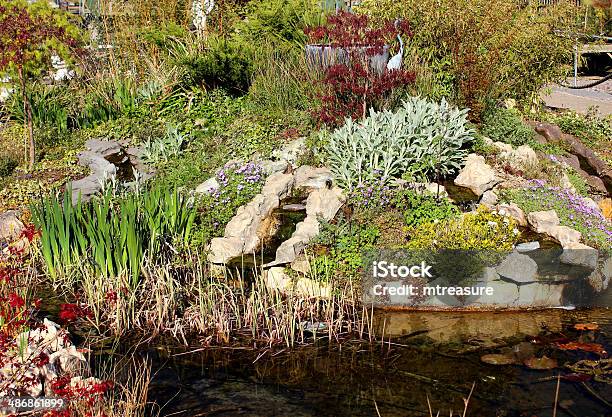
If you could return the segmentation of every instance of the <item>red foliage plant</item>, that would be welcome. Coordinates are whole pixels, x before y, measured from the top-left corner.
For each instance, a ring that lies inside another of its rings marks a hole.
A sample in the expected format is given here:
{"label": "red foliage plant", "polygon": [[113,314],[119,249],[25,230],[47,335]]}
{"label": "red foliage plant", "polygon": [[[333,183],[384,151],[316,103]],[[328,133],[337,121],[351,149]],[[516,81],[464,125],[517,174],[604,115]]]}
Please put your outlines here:
{"label": "red foliage plant", "polygon": [[376,68],[372,64],[376,56],[382,54],[393,39],[398,35],[411,36],[412,34],[407,23],[403,21],[387,21],[378,27],[373,27],[370,23],[368,16],[342,11],[329,17],[325,26],[305,29],[311,43],[323,43],[335,49],[338,58],[334,64],[327,67],[321,80],[324,87],[320,94],[321,108],[314,114],[320,122],[332,126],[340,125],[347,117],[355,119],[366,117],[368,108],[379,107],[384,98],[395,88],[414,82],[415,77],[413,73],[399,69]]}

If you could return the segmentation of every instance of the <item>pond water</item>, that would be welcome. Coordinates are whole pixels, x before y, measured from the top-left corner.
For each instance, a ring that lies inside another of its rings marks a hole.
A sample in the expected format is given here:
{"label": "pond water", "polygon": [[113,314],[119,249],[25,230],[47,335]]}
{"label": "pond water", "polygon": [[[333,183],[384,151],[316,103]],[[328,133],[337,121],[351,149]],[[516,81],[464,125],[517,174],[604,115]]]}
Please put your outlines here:
{"label": "pond water", "polygon": [[[596,342],[610,352],[612,337],[612,311],[604,309],[575,311],[551,310],[542,311],[483,313],[449,312],[380,312],[376,313],[378,330],[375,342],[346,341],[340,344],[319,341],[310,346],[292,349],[211,348],[190,350],[166,348],[144,350],[141,354],[153,360],[155,373],[150,390],[150,399],[163,406],[162,416],[429,416],[428,399],[434,414],[439,410],[441,416],[462,415],[464,400],[475,383],[469,406],[469,416],[552,416],[558,375],[572,373],[562,366],[584,359],[598,359],[598,355],[586,352],[555,349],[553,341],[560,338]],[[608,402],[612,399],[612,385],[592,380],[585,382],[560,380],[557,416],[612,416]],[[519,350],[527,355],[546,356],[558,359],[559,368],[550,370],[531,370],[523,365],[489,365],[479,359],[485,353]],[[586,334],[573,329],[574,323],[597,322],[600,330]]]}

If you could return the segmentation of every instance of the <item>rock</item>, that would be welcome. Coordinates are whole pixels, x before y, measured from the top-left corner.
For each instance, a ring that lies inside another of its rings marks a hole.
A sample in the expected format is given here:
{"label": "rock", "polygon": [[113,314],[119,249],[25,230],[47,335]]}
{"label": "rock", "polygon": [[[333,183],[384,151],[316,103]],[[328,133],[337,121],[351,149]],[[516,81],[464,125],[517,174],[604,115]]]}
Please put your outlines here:
{"label": "rock", "polygon": [[216,177],[212,177],[207,180],[201,184],[196,187],[195,192],[201,194],[211,194],[215,191],[219,189],[220,185],[217,180]]}
{"label": "rock", "polygon": [[594,212],[598,212],[601,213],[601,211],[598,204],[592,199],[588,197],[583,197],[582,199],[585,204],[586,205],[591,208]]}
{"label": "rock", "polygon": [[529,223],[532,227],[537,233],[546,234],[550,231],[552,227],[558,226],[560,222],[556,212],[553,210],[546,211],[532,212],[527,215],[527,219]]}
{"label": "rock", "polygon": [[485,192],[484,192],[481,198],[480,203],[486,206],[491,207],[495,206],[496,203],[497,205],[498,199],[497,195],[493,192],[494,191],[489,190]]}
{"label": "rock", "polygon": [[514,203],[508,204],[501,204],[497,206],[497,210],[502,216],[506,216],[514,219],[521,226],[526,227],[528,224],[527,219],[524,212],[519,206]]}
{"label": "rock", "polygon": [[310,298],[331,298],[331,289],[329,285],[314,280],[306,277],[302,277],[298,279],[296,284],[295,291],[300,295]]}
{"label": "rock", "polygon": [[277,248],[275,260],[265,266],[284,264],[293,262],[296,258],[303,250],[310,241],[313,238],[319,234],[319,223],[315,216],[307,216],[305,220],[296,225],[296,229],[292,236],[287,240],[281,243],[281,245]]}
{"label": "rock", "polygon": [[290,212],[297,212],[304,211],[306,210],[306,206],[303,204],[288,204],[282,206],[282,210]]}
{"label": "rock", "polygon": [[24,225],[19,218],[19,212],[12,210],[0,214],[0,242],[2,241],[11,242],[19,238],[25,229]]}
{"label": "rock", "polygon": [[515,284],[499,280],[496,280],[485,283],[487,287],[491,288],[493,294],[489,295],[485,293],[473,302],[474,305],[479,306],[504,307],[510,307],[514,305],[519,296],[518,286]]}
{"label": "rock", "polygon": [[85,202],[89,201],[95,195],[99,193],[102,189],[102,179],[96,175],[93,174],[86,177],[76,181],[72,181],[69,186],[72,191],[72,204],[75,205],[78,201]]}
{"label": "rock", "polygon": [[512,146],[509,144],[498,141],[494,141],[496,142],[492,142],[492,146],[496,148],[500,153],[508,152],[512,152],[513,150]]}
{"label": "rock", "polygon": [[552,143],[557,144],[561,142],[564,135],[560,128],[553,124],[540,122],[536,122],[533,126],[536,132],[543,136],[548,142]]}
{"label": "rock", "polygon": [[265,280],[266,286],[270,289],[282,291],[287,291],[291,289],[292,285],[292,280],[286,273],[284,267],[273,267],[264,271],[265,275]]}
{"label": "rock", "polygon": [[604,217],[608,219],[608,220],[612,220],[612,200],[611,198],[607,198],[602,200],[599,202],[599,207]]}
{"label": "rock", "polygon": [[[562,133],[560,127],[547,123],[535,123],[534,127],[536,131],[546,138],[549,143],[561,144],[568,149],[570,153],[576,156],[579,161],[579,167],[585,170],[593,173],[602,180],[605,187],[609,193],[612,189],[612,169],[590,149],[583,144],[579,139],[571,135]],[[579,168],[573,163],[574,168]]]}
{"label": "rock", "polygon": [[520,243],[515,246],[515,250],[520,253],[529,252],[536,250],[540,248],[540,243],[537,241],[531,241],[533,242]]}
{"label": "rock", "polygon": [[101,156],[93,152],[89,151],[85,151],[78,154],[78,161],[80,165],[87,167],[98,177],[109,177],[117,174],[117,170],[116,166],[111,163]]}
{"label": "rock", "polygon": [[455,185],[470,189],[474,194],[480,197],[484,192],[493,188],[500,180],[496,177],[495,172],[490,166],[486,164],[484,157],[476,154],[470,154],[467,158],[466,163],[455,180]]}
{"label": "rock", "polygon": [[503,260],[501,264],[496,267],[496,272],[502,277],[513,281],[517,283],[525,283],[537,281],[537,274],[538,266],[536,262],[528,256],[517,252],[512,252]]}
{"label": "rock", "polygon": [[332,185],[333,180],[333,175],[330,169],[324,167],[318,168],[307,166],[300,166],[295,173],[295,187],[299,189],[304,188],[311,190],[325,188]]}
{"label": "rock", "polygon": [[448,197],[448,194],[444,186],[444,185],[436,183],[414,183],[413,188],[418,192],[424,193],[424,192],[439,196],[444,198]]}
{"label": "rock", "polygon": [[266,181],[262,189],[261,194],[266,195],[273,195],[281,199],[286,198],[290,193],[295,182],[293,174],[286,174],[279,172],[276,173],[271,175]]}
{"label": "rock", "polygon": [[305,141],[306,141],[306,137],[301,137],[290,142],[286,144],[280,149],[273,151],[272,156],[277,159],[286,161],[296,167],[299,157],[305,153],[307,149]]}
{"label": "rock", "polygon": [[555,240],[560,243],[563,248],[567,247],[571,244],[580,242],[581,236],[580,232],[566,226],[554,226],[546,233]]}
{"label": "rock", "polygon": [[587,284],[592,288],[594,292],[599,293],[606,290],[609,284],[609,278],[607,279],[600,270],[594,270],[586,279]]}
{"label": "rock", "polygon": [[602,274],[606,280],[608,280],[612,279],[612,257],[608,257],[603,263],[601,269]]}
{"label": "rock", "polygon": [[538,158],[536,152],[532,148],[527,145],[521,145],[514,151],[510,145],[509,151],[508,149],[500,153],[499,157],[514,167],[524,170],[528,169],[537,165],[538,163]]}
{"label": "rock", "polygon": [[123,149],[117,142],[113,141],[93,139],[91,139],[85,142],[85,148],[93,153],[98,155],[106,159],[110,159],[122,153],[123,153]]}
{"label": "rock", "polygon": [[527,307],[558,307],[563,306],[563,295],[564,285],[539,283],[540,282],[519,286],[519,297],[516,302],[516,306]]}
{"label": "rock", "polygon": [[560,188],[569,190],[574,194],[578,193],[577,192],[568,175],[566,172],[563,172],[560,177],[559,182]]}
{"label": "rock", "polygon": [[308,260],[302,253],[301,255],[297,256],[294,261],[290,264],[291,269],[304,275],[309,275],[311,272],[310,262]]}
{"label": "rock", "polygon": [[228,261],[241,255],[244,247],[244,243],[243,240],[237,237],[220,237],[216,238],[212,238],[209,250],[208,260],[212,263],[224,264],[228,262]]}
{"label": "rock", "polygon": [[306,210],[307,216],[313,216],[315,217],[320,216],[329,221],[333,219],[344,202],[344,198],[342,190],[338,187],[335,187],[331,189],[324,188],[315,190],[310,193],[306,201]]}
{"label": "rock", "polygon": [[560,257],[560,262],[564,264],[582,266],[595,270],[598,264],[598,251],[595,249],[583,244],[575,242],[571,242],[563,247],[563,252]]}
{"label": "rock", "polygon": [[282,159],[278,161],[266,160],[262,161],[260,164],[264,173],[267,175],[269,175],[280,172],[284,172],[290,164],[287,160]]}

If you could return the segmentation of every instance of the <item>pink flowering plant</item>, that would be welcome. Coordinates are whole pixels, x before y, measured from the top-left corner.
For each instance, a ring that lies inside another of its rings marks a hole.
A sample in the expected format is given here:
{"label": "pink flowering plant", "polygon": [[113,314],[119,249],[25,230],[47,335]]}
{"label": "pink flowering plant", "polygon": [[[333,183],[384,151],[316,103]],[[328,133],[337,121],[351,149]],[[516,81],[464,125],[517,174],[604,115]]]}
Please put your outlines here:
{"label": "pink flowering plant", "polygon": [[561,225],[567,226],[581,232],[583,240],[587,243],[600,249],[612,249],[612,225],[595,206],[583,197],[575,194],[570,190],[548,185],[544,180],[533,180],[528,188],[511,190],[506,193],[506,199],[516,203],[527,213],[537,211],[555,210],[559,218]]}

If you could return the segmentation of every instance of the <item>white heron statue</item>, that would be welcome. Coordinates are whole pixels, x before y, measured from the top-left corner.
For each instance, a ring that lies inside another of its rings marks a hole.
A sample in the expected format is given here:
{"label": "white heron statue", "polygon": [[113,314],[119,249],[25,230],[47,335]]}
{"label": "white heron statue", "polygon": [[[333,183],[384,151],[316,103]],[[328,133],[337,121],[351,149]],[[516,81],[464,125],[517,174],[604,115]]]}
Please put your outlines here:
{"label": "white heron statue", "polygon": [[[404,45],[400,34],[396,35],[400,45],[399,52],[390,59],[387,64],[387,70],[397,70],[401,69],[402,62],[403,58]],[[398,28],[399,26],[399,20],[395,20],[395,27]]]}

